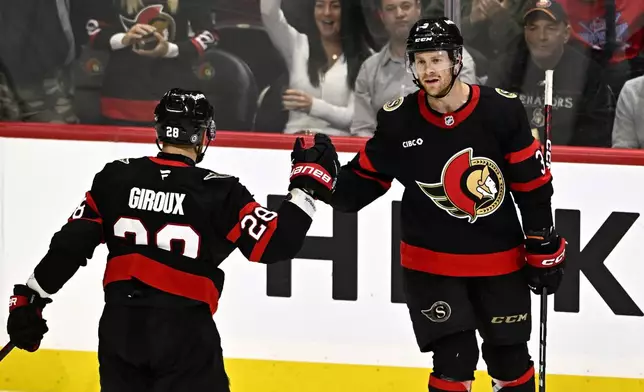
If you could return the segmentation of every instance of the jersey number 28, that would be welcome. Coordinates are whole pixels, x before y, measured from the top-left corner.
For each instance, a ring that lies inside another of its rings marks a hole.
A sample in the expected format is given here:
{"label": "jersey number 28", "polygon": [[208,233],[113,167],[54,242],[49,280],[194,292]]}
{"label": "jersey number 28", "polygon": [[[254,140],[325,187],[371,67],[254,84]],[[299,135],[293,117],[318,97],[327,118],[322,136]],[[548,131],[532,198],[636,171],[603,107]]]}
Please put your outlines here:
{"label": "jersey number 28", "polygon": [[[172,241],[183,242],[184,244],[182,255],[188,257],[195,259],[199,256],[200,244],[200,236],[193,228],[188,225],[170,224],[165,224],[155,235],[154,239],[156,246],[167,251],[171,251]],[[114,223],[114,235],[117,237],[126,238],[126,234],[132,234],[136,245],[149,245],[149,234],[142,221],[136,218],[125,217],[121,217]]]}

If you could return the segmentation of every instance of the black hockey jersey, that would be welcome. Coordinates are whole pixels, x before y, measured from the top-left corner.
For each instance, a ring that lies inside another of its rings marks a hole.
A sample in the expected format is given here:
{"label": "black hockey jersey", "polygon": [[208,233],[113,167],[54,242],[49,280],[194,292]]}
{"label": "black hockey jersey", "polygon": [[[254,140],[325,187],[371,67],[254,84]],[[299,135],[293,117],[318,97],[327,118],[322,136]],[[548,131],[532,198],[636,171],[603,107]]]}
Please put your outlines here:
{"label": "black hockey jersey", "polygon": [[[156,157],[125,159],[109,163],[95,177],[91,189],[63,227],[52,239],[49,251],[34,271],[35,279],[46,293],[54,295],[92,255],[95,249],[102,242],[106,243],[109,253],[103,282],[108,302],[141,287],[167,293],[162,300],[175,303],[202,302],[208,304],[214,314],[223,286],[225,273],[217,267],[237,248],[251,261],[267,263],[293,258],[300,249],[312,221],[312,212],[286,200],[277,211],[270,211],[259,204],[237,178],[194,166],[193,161],[180,155],[161,153]],[[159,295],[150,297],[155,301],[159,301]]]}
{"label": "black hockey jersey", "polygon": [[524,236],[512,197],[520,208],[524,227],[532,229],[548,228],[553,224],[550,202],[553,191],[550,171],[545,165],[540,144],[532,135],[525,111],[517,95],[496,89],[472,85],[467,103],[453,113],[437,113],[427,104],[425,92],[421,90],[388,103],[379,112],[377,130],[362,150],[340,172],[332,202],[334,208],[349,212],[359,210],[386,192],[395,178],[405,187],[401,208],[401,262],[404,267],[436,274],[452,276],[484,276],[505,274],[519,269],[525,262],[523,242]]}
{"label": "black hockey jersey", "polygon": [[[199,89],[199,81],[192,68],[200,56],[217,41],[212,20],[209,3],[203,0],[149,0],[135,1],[137,8],[128,9],[124,2],[117,0],[90,0],[92,5],[84,7],[92,10],[91,17],[87,24],[90,48],[109,51],[110,55],[102,84],[101,101],[101,112],[110,119],[152,123],[154,109],[160,98],[166,91],[179,86],[185,89]],[[135,24],[146,24],[154,26],[159,33],[178,48],[178,55],[167,58],[153,58],[140,55],[134,52],[132,47],[114,48],[115,42],[121,39],[119,35],[128,32]]]}

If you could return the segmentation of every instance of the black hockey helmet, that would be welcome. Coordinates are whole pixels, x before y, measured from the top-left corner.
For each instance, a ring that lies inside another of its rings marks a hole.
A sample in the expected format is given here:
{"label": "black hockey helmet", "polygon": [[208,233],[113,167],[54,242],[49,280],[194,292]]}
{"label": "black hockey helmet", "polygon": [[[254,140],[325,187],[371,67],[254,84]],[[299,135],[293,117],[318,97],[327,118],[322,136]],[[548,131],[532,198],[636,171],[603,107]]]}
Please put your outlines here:
{"label": "black hockey helmet", "polygon": [[463,38],[459,29],[454,22],[445,17],[439,18],[427,18],[421,19],[414,24],[411,29],[407,41],[406,48],[408,54],[419,52],[443,50],[447,51],[463,49]]}
{"label": "black hockey helmet", "polygon": [[406,50],[408,59],[408,63],[410,70],[414,76],[415,83],[421,88],[412,66],[415,60],[415,54],[420,52],[437,51],[446,51],[453,64],[453,79],[449,88],[450,90],[462,68],[463,38],[460,30],[454,22],[445,17],[437,18],[422,18],[415,23],[410,30],[406,45]]}
{"label": "black hockey helmet", "polygon": [[[201,161],[210,142],[215,139],[216,129],[214,118],[214,109],[202,92],[198,91],[173,88],[164,94],[155,110],[155,128],[157,136],[157,146],[159,146],[159,141],[170,144],[194,146],[197,150],[197,164]],[[207,140],[205,150],[202,143],[205,132]]]}
{"label": "black hockey helmet", "polygon": [[202,143],[204,132],[209,142],[215,138],[214,109],[202,92],[198,91],[183,90],[178,88],[173,88],[164,94],[154,111],[157,137],[159,141],[176,145],[190,145],[197,146]]}

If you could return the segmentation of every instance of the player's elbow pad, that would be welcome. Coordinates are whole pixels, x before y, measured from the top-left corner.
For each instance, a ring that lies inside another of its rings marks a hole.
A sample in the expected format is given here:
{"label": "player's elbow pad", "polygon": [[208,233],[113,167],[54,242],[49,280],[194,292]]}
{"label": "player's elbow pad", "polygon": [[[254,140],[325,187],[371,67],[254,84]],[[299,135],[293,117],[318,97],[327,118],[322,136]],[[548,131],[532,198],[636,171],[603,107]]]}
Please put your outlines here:
{"label": "player's elbow pad", "polygon": [[80,267],[87,265],[87,259],[91,259],[96,246],[100,244],[102,237],[102,228],[99,223],[80,219],[71,221],[64,226],[61,230],[54,235],[51,241],[49,250],[35,269],[34,274],[43,290],[49,294],[55,294],[76,272]]}
{"label": "player's elbow pad", "polygon": [[54,235],[50,244],[50,253],[64,254],[71,258],[78,260],[81,266],[86,265],[86,260],[92,258],[94,250],[102,242],[102,228],[99,223],[86,220],[79,220],[71,221],[63,226],[61,230]]}

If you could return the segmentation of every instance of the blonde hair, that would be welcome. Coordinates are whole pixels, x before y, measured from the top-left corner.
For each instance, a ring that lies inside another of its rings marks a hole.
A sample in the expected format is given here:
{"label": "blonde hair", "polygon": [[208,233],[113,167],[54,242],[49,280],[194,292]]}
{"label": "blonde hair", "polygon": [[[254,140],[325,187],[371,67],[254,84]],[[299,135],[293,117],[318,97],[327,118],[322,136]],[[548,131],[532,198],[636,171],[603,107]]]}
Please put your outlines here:
{"label": "blonde hair", "polygon": [[[141,0],[121,0],[121,7],[126,9],[127,14],[133,14],[138,12],[143,6]],[[179,0],[167,0],[167,5],[170,13],[176,13],[178,6]]]}

